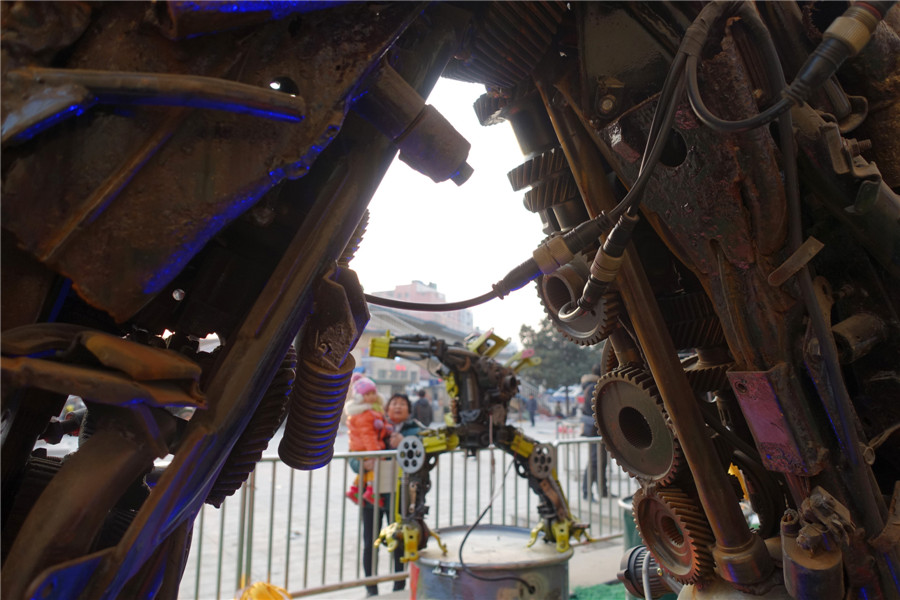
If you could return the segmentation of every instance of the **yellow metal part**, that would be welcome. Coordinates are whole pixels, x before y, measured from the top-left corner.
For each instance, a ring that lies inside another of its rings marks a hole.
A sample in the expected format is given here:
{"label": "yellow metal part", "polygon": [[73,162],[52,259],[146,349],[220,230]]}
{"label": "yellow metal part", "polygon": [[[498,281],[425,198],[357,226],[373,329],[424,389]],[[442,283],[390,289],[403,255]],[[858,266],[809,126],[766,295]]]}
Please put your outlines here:
{"label": "yellow metal part", "polygon": [[564,552],[569,549],[570,527],[571,521],[564,521],[560,522],[556,522],[551,525],[553,529],[554,537],[556,541],[556,548],[558,552]]}
{"label": "yellow metal part", "polygon": [[531,530],[530,539],[526,547],[530,547],[534,545],[538,538],[539,533],[543,530],[543,524],[539,524]]}
{"label": "yellow metal part", "polygon": [[518,432],[510,445],[510,447],[516,454],[526,458],[530,456],[535,446],[535,443],[530,441],[523,436],[521,432]]}
{"label": "yellow metal part", "polygon": [[374,546],[377,547],[383,543],[390,552],[392,552],[396,549],[398,542],[396,534],[401,527],[401,524],[397,522],[393,522],[382,529],[374,543]]}
{"label": "yellow metal part", "polygon": [[745,500],[749,501],[749,494],[745,479],[742,473],[739,468],[735,464],[731,464],[728,470],[728,474],[735,476],[738,480],[742,489]]}
{"label": "yellow metal part", "polygon": [[448,551],[447,547],[442,541],[439,535],[435,532],[431,530],[431,536],[435,538],[436,542],[444,555],[446,555]]}
{"label": "yellow metal part", "polygon": [[504,366],[512,368],[514,372],[518,373],[521,369],[541,364],[542,360],[541,358],[534,355],[534,350],[529,348],[521,350],[515,354],[504,363]]}
{"label": "yellow metal part", "polygon": [[454,433],[439,430],[432,435],[426,435],[422,436],[422,441],[427,454],[431,454],[450,451],[459,446],[459,437]]}
{"label": "yellow metal part", "polygon": [[405,563],[418,560],[419,556],[418,550],[419,548],[419,544],[420,532],[418,527],[406,524],[402,524],[402,531],[404,543],[404,555],[400,561]]}
{"label": "yellow metal part", "polygon": [[491,328],[487,332],[468,342],[466,346],[470,351],[475,352],[482,356],[493,357],[509,344],[511,340],[509,339],[504,340],[495,334]]}
{"label": "yellow metal part", "polygon": [[445,386],[447,391],[450,398],[458,398],[459,392],[459,387],[452,372],[445,378]]}
{"label": "yellow metal part", "polygon": [[390,353],[390,344],[393,337],[388,329],[384,336],[373,338],[370,343],[369,353],[371,357],[386,358],[391,358]]}

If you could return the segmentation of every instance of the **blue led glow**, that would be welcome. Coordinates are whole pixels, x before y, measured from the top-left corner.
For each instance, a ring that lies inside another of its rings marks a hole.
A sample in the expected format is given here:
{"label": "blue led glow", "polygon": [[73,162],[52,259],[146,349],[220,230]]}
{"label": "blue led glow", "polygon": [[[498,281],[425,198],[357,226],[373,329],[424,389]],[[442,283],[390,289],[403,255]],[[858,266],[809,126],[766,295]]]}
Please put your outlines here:
{"label": "blue led glow", "polygon": [[894,567],[895,567],[892,557],[887,553],[883,553],[882,556],[884,561],[887,565],[892,578],[894,583],[895,589],[900,592],[900,579]]}
{"label": "blue led glow", "polygon": [[52,308],[46,320],[49,322],[55,322],[68,295],[71,288],[72,282],[70,279],[66,278],[61,284],[59,292]]}
{"label": "blue led glow", "polygon": [[346,0],[302,0],[298,1],[276,0],[265,0],[243,1],[237,0],[235,1],[209,2],[181,2],[177,4],[182,11],[234,13],[252,13],[269,12],[272,19],[280,19],[292,14],[315,11],[346,3]]}
{"label": "blue led glow", "polygon": [[[28,140],[45,130],[65,120],[82,115],[93,102],[86,104],[74,104],[39,121],[30,126],[12,138],[12,142],[20,143]],[[4,128],[9,128],[15,124],[9,117],[4,124]]]}

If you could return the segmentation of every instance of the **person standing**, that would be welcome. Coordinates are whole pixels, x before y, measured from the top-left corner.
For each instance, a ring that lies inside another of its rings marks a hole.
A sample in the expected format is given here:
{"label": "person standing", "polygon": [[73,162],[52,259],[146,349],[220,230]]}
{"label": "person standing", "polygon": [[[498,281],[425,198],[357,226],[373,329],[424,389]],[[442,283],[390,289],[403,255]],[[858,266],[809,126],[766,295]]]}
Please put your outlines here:
{"label": "person standing", "polygon": [[[381,464],[378,487],[380,506],[376,509],[374,503],[365,502],[362,509],[363,529],[362,543],[363,547],[362,557],[364,570],[366,577],[372,576],[373,566],[372,561],[375,530],[390,523],[394,513],[384,506],[383,499],[390,497],[397,479],[396,462],[386,459]],[[392,396],[386,406],[385,414],[393,430],[387,442],[389,448],[397,448],[404,437],[417,434],[424,426],[417,420],[410,417],[411,405],[409,398],[405,394],[397,393]],[[393,551],[393,572],[403,572],[402,560],[403,550],[402,543]],[[379,595],[377,585],[367,585],[366,591],[368,597]],[[393,586],[393,591],[405,590],[405,580],[396,580]],[[374,459],[368,459],[372,461],[374,468]]]}
{"label": "person standing", "polygon": [[[606,478],[608,460],[606,450],[598,444],[590,444],[589,449],[589,460],[582,481],[582,499],[593,502],[597,500],[593,495],[593,487],[596,483],[598,488],[602,488],[602,497],[609,496],[607,477]],[[582,436],[587,437],[594,437],[599,436],[593,412],[593,398],[596,385],[602,372],[602,365],[598,363],[592,369],[592,373],[583,375],[581,380],[584,400],[582,407],[582,421],[583,425]],[[598,462],[602,470],[598,472]],[[598,461],[598,453],[601,459]]]}
{"label": "person standing", "polygon": [[428,398],[425,390],[418,390],[418,399],[414,402],[412,413],[413,417],[426,427],[430,426],[433,420],[433,411],[430,400]]}
{"label": "person standing", "polygon": [[534,395],[530,393],[527,403],[526,407],[528,411],[531,424],[533,427],[535,424],[535,416],[537,409],[537,402]]}
{"label": "person standing", "polygon": [[[382,399],[374,382],[366,377],[360,377],[353,384],[354,395],[351,402],[346,405],[345,409],[348,415],[349,451],[354,452],[364,452],[384,450],[391,433],[391,424],[385,420]],[[374,493],[372,483],[374,475],[373,471],[365,471],[362,481],[356,477],[346,495],[353,503],[358,503],[360,495],[370,503]]]}

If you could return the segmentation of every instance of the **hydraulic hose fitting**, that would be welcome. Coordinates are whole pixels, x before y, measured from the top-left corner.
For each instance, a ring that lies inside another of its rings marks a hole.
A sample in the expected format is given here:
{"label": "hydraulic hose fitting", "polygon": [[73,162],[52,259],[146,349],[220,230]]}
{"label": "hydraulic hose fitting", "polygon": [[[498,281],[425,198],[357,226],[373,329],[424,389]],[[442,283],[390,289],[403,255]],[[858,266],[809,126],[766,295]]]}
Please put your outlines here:
{"label": "hydraulic hose fitting", "polygon": [[801,104],[817,89],[835,73],[845,60],[858,54],[868,42],[879,22],[890,8],[893,2],[859,2],[851,6],[839,17],[833,21],[823,35],[823,40],[809,57],[791,84],[783,93],[797,104]]}
{"label": "hydraulic hose fitting", "polygon": [[625,249],[631,238],[633,230],[639,219],[637,215],[625,213],[620,218],[595,256],[590,268],[590,276],[578,301],[566,304],[559,312],[559,319],[565,322],[571,322],[587,312],[591,311],[616,277],[622,262]]}
{"label": "hydraulic hose fitting", "polygon": [[562,236],[555,237],[541,244],[533,253],[532,257],[511,270],[505,277],[491,286],[497,298],[501,298],[529,283],[541,274],[548,275],[570,262],[576,254],[583,250],[612,228],[612,224],[608,216],[601,212],[598,216],[577,226]]}

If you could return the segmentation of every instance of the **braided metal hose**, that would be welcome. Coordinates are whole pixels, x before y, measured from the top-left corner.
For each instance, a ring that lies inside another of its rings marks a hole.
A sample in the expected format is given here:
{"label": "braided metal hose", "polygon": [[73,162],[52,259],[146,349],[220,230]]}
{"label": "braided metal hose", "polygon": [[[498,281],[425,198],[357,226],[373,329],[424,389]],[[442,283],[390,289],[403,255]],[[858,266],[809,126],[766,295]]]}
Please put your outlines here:
{"label": "braided metal hose", "polygon": [[284,418],[286,405],[293,386],[297,361],[295,348],[290,347],[263,398],[244,432],[234,446],[206,500],[208,504],[219,507],[226,497],[234,494],[247,479],[255,467]]}
{"label": "braided metal hose", "polygon": [[286,426],[278,451],[283,462],[293,468],[303,470],[313,470],[328,464],[333,456],[335,439],[355,363],[353,356],[348,355],[342,366],[336,369],[311,361],[304,357],[299,361],[295,386],[292,394]]}

